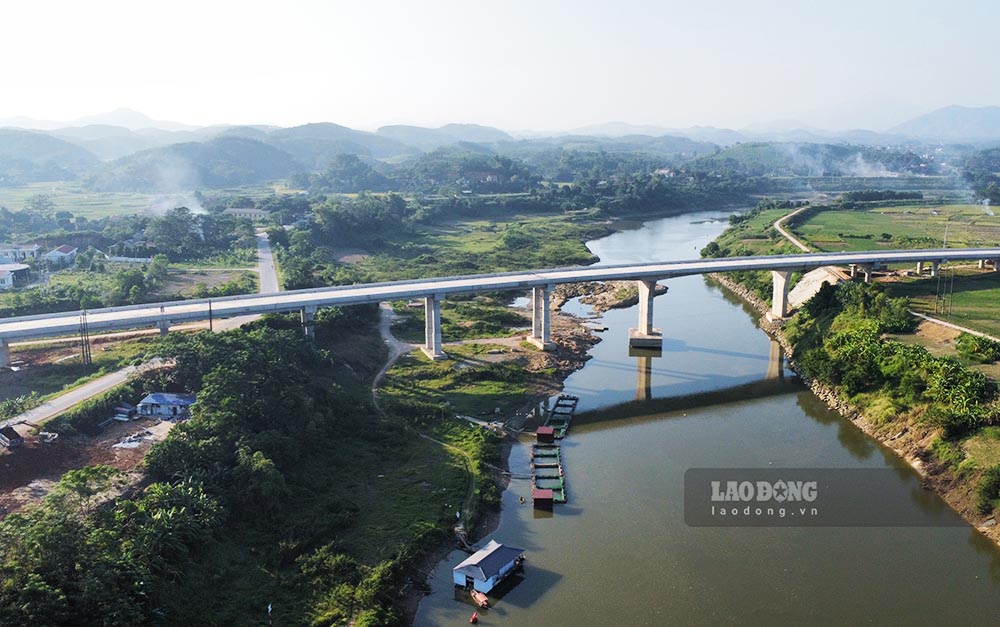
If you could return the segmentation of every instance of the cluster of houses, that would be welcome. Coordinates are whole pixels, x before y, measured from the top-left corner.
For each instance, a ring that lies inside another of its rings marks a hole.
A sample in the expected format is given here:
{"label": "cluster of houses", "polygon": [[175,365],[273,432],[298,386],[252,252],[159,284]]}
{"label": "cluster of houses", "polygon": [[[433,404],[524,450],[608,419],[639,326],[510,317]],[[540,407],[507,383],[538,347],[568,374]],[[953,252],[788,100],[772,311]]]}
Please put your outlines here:
{"label": "cluster of houses", "polygon": [[75,262],[78,251],[75,247],[63,245],[44,253],[38,244],[18,244],[0,243],[0,290],[6,290],[27,283],[30,267],[29,263],[33,260],[40,260],[51,269],[58,269],[70,266]]}

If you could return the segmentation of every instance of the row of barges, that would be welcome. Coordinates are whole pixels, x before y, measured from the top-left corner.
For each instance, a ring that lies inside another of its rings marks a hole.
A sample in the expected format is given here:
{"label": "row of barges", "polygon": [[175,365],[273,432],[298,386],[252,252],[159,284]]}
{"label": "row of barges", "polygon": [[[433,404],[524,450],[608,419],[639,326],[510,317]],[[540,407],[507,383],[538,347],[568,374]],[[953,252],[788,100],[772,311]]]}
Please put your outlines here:
{"label": "row of barges", "polygon": [[545,421],[536,431],[536,443],[532,446],[531,457],[532,492],[533,506],[537,509],[551,509],[554,503],[567,503],[567,495],[561,448],[554,440],[565,438],[580,398],[562,393],[557,399],[554,405],[547,413]]}

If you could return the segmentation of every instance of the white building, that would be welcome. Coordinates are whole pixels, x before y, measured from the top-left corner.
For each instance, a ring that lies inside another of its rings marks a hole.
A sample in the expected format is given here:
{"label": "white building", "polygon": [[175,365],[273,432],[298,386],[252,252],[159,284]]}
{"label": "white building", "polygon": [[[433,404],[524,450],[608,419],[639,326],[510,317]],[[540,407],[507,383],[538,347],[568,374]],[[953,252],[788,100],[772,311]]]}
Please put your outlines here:
{"label": "white building", "polygon": [[137,406],[138,414],[142,416],[155,416],[168,418],[181,417],[189,417],[190,408],[196,401],[196,396],[188,394],[160,393],[152,393],[141,400]]}
{"label": "white building", "polygon": [[0,264],[0,290],[8,290],[13,288],[18,283],[27,280],[27,274],[29,266],[22,264]]}
{"label": "white building", "polygon": [[38,258],[40,253],[40,247],[36,244],[18,244],[0,243],[0,258],[6,259],[13,263],[22,262],[28,259]]}
{"label": "white building", "polygon": [[66,267],[74,263],[77,255],[78,249],[67,245],[63,245],[41,256],[51,267]]}
{"label": "white building", "polygon": [[244,218],[249,219],[254,222],[262,222],[268,220],[270,217],[270,212],[266,210],[253,208],[227,208],[222,212],[226,215],[233,216],[239,218]]}

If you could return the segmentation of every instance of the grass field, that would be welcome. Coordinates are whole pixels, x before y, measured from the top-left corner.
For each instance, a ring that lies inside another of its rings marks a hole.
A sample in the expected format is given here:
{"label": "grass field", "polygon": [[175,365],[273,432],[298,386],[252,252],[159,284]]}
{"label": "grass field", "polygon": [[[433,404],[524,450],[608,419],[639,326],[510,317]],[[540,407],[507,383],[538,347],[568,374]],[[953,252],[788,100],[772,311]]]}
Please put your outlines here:
{"label": "grass field", "polygon": [[[522,402],[528,391],[527,383],[528,373],[518,369],[513,381],[499,381],[485,375],[492,367],[479,361],[475,354],[485,347],[481,346],[449,346],[448,350],[451,360],[432,362],[417,350],[401,358],[389,372],[380,393],[389,401],[414,400],[422,403],[439,404],[447,401],[452,411],[460,414],[475,415],[491,411],[498,406],[506,410],[513,410]],[[462,373],[474,368],[483,368],[484,377],[472,377]]]}
{"label": "grass field", "polygon": [[[442,331],[444,341],[509,336],[517,329],[522,329],[530,326],[530,320],[526,315],[510,309],[504,301],[483,296],[468,301],[446,300],[441,305]],[[393,306],[398,318],[393,325],[393,332],[398,338],[411,342],[420,342],[424,341],[425,323],[423,307],[409,308],[405,302],[394,302]]]}
{"label": "grass field", "polygon": [[56,211],[66,211],[91,219],[115,215],[141,213],[153,206],[158,196],[148,194],[132,193],[93,192],[74,182],[31,183],[20,187],[0,187],[0,205],[14,211],[23,209],[27,198],[40,194],[48,195],[55,204]]}
{"label": "grass field", "polygon": [[[195,202],[191,192],[162,194],[130,192],[97,192],[87,189],[79,182],[58,181],[54,182],[34,183],[16,187],[0,187],[0,206],[15,211],[23,209],[27,198],[40,194],[48,195],[55,204],[55,211],[68,211],[78,216],[95,219],[116,215],[143,213],[150,210],[163,211],[180,206],[190,206]],[[282,186],[253,186],[226,190],[213,190],[212,193],[228,193],[255,198],[278,194],[297,193]]]}
{"label": "grass field", "polygon": [[1000,272],[980,271],[970,267],[953,270],[944,269],[939,278],[906,279],[892,285],[893,295],[909,297],[914,311],[938,318],[979,331],[1000,337]]}
{"label": "grass field", "polygon": [[716,240],[720,246],[729,250],[733,256],[778,254],[799,252],[797,248],[780,235],[773,227],[774,222],[788,214],[791,209],[768,209],[727,231]]}
{"label": "grass field", "polygon": [[130,364],[148,348],[153,339],[149,337],[117,342],[93,342],[92,347],[92,365],[86,366],[81,362],[79,345],[47,345],[41,344],[12,349],[12,359],[23,360],[33,364],[24,370],[0,372],[0,401],[34,392],[43,397],[54,396]]}
{"label": "grass field", "polygon": [[583,242],[608,233],[610,229],[606,225],[583,222],[570,217],[545,215],[541,216],[515,216],[486,220],[457,222],[433,227],[422,227],[415,233],[402,231],[395,237],[387,237],[382,251],[360,261],[354,266],[375,280],[387,280],[508,271],[531,268],[592,263],[595,259]]}
{"label": "grass field", "polygon": [[[947,245],[953,247],[994,246],[1000,245],[1000,216],[991,216],[981,205],[947,205],[922,207],[916,206],[883,207],[867,210],[828,209],[807,215],[804,219],[795,220],[792,226],[795,233],[817,250],[830,252],[876,250],[886,248],[921,248],[942,247],[947,234]],[[892,235],[889,239],[882,238],[885,233]]]}

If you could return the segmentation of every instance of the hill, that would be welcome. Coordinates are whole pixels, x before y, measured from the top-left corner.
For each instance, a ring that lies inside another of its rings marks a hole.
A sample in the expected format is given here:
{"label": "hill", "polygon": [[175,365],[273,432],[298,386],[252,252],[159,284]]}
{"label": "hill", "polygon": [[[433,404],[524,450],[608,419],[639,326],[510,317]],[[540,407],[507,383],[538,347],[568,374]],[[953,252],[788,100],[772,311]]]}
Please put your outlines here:
{"label": "hill", "polygon": [[319,170],[324,169],[338,154],[350,154],[381,159],[408,154],[416,154],[421,151],[391,138],[330,123],[313,123],[294,127],[278,129],[269,133],[265,141],[271,145],[292,155],[310,169]]}
{"label": "hill", "polygon": [[156,120],[144,114],[128,108],[120,108],[113,111],[79,118],[66,126],[109,125],[123,127],[133,131],[146,128],[154,128],[171,131],[196,130],[198,127],[170,121]]}
{"label": "hill", "polygon": [[968,107],[954,105],[939,109],[915,118],[894,127],[888,132],[929,140],[969,142],[986,142],[1000,139],[1000,106]]}
{"label": "hill", "polygon": [[438,129],[404,125],[381,126],[376,132],[377,135],[428,151],[459,141],[456,137]]}
{"label": "hill", "polygon": [[48,134],[65,140],[83,148],[103,160],[113,160],[149,148],[155,147],[160,144],[125,127],[108,125],[86,125],[88,126],[62,128],[51,131]]}
{"label": "hill", "polygon": [[73,180],[98,164],[99,160],[93,154],[78,146],[47,134],[16,129],[0,129],[0,185],[15,185],[29,182],[67,180]]}
{"label": "hill", "polygon": [[940,174],[940,169],[933,157],[923,157],[907,150],[898,150],[856,145],[805,143],[745,143],[731,146],[712,155],[699,158],[690,164],[694,169],[730,170],[750,176],[846,176],[861,177],[890,176],[896,174]]}
{"label": "hill", "polygon": [[504,131],[491,127],[473,124],[464,124],[453,123],[442,126],[438,130],[455,138],[460,141],[479,143],[488,143],[513,140],[513,137]]}
{"label": "hill", "polygon": [[301,169],[301,165],[289,154],[262,142],[242,137],[219,137],[203,143],[188,142],[143,151],[106,164],[86,181],[89,187],[98,191],[172,192],[200,188],[221,188],[260,183],[288,176]]}

